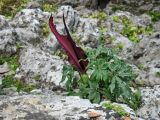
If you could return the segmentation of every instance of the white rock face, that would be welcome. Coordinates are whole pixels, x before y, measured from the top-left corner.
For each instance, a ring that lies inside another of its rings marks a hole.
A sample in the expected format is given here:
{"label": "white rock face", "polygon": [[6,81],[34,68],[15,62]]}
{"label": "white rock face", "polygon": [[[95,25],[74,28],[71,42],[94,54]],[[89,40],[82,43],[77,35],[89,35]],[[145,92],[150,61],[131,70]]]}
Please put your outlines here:
{"label": "white rock face", "polygon": [[40,43],[42,40],[42,21],[43,23],[46,19],[47,21],[50,14],[42,11],[39,9],[23,9],[23,10],[16,14],[15,18],[10,22],[11,26],[14,28],[15,28],[18,38],[22,43],[26,44],[30,44],[35,45],[40,44]]}
{"label": "white rock face", "polygon": [[17,39],[15,38],[17,38],[16,31],[13,29],[3,29],[5,30],[1,30],[0,33],[0,54],[3,55],[11,55],[15,53],[16,53],[17,49],[16,47],[16,43]]}
{"label": "white rock face", "polygon": [[28,95],[16,96],[8,97],[10,96],[0,96],[1,101],[0,102],[0,118],[5,119],[3,120],[16,119],[21,119],[28,120],[26,119],[41,120],[89,120],[88,111],[92,110],[101,115],[96,119],[101,120],[117,120],[122,118],[116,113],[110,110],[106,110],[99,105],[90,103],[89,100],[83,99],[78,98],[80,97],[74,96],[69,96],[67,97],[58,95],[54,95],[47,91],[47,92],[36,95],[31,95],[33,94]]}
{"label": "white rock face", "polygon": [[155,36],[148,38],[143,39],[134,49],[133,53],[133,58],[136,63],[142,65],[143,68],[136,80],[137,84],[139,84],[149,86],[160,85],[160,76],[158,74],[160,70],[160,39],[156,34]]}
{"label": "white rock face", "polygon": [[62,75],[63,62],[59,57],[55,56],[53,56],[44,52],[37,48],[29,47],[28,47],[21,52],[20,59],[19,61],[21,65],[19,71],[17,71],[16,77],[18,77],[20,79],[22,79],[24,76],[27,83],[33,83],[38,85],[41,87],[49,88],[51,89],[55,87],[59,86],[59,82],[61,81]]}
{"label": "white rock face", "polygon": [[158,21],[154,24],[153,28],[154,26],[155,31],[159,32],[160,30],[160,21]]}
{"label": "white rock face", "polygon": [[22,11],[17,14],[16,15],[12,22],[10,24],[14,27],[27,28],[28,31],[33,31],[31,32],[39,33],[41,29],[40,26],[40,20],[45,20],[43,19],[48,18],[49,15],[47,13],[47,15],[39,9],[23,9]]}
{"label": "white rock face", "polygon": [[150,119],[159,120],[160,118],[159,114],[160,116],[160,85],[157,85],[152,88],[148,87],[144,88],[141,89],[142,95],[142,99],[143,103],[141,108],[137,111],[137,115],[145,119]]}
{"label": "white rock face", "polygon": [[4,29],[5,28],[9,27],[9,23],[8,22],[5,18],[5,16],[0,15],[0,30]]}

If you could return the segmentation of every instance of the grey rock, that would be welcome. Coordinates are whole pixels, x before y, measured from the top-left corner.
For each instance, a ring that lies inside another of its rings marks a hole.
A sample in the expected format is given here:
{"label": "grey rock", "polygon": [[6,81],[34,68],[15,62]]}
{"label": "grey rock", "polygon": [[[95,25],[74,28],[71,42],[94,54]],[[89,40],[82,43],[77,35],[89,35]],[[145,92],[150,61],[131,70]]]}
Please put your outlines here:
{"label": "grey rock", "polygon": [[42,18],[42,13],[41,15],[42,11],[39,9],[24,9],[22,10],[16,14],[15,18],[14,18],[12,22],[11,20],[11,25],[14,27],[27,27],[31,26],[34,27],[38,27],[39,23],[39,21],[35,18],[40,18],[40,15]]}
{"label": "grey rock", "polygon": [[42,11],[41,10],[37,8],[38,9],[23,9],[22,11],[18,12],[14,18],[10,23],[12,26],[12,27],[19,28],[26,28],[26,30],[33,32],[40,35],[42,31],[41,28],[41,21],[45,21],[47,18],[48,20],[48,18],[50,14]]}
{"label": "grey rock", "polygon": [[137,76],[136,83],[138,84],[150,86],[159,85],[160,83],[160,76],[159,78],[158,73],[160,70],[160,56],[159,52],[160,48],[160,38],[154,37],[150,38],[146,38],[141,41],[134,49],[133,56],[133,61],[138,65],[142,65],[143,67],[142,73],[141,71],[138,77]]}
{"label": "grey rock", "polygon": [[5,16],[0,15],[0,30],[4,29],[5,28],[9,27],[9,23],[8,22],[5,18]]}
{"label": "grey rock", "polygon": [[155,31],[159,32],[160,30],[160,21],[157,21],[153,26]]}
{"label": "grey rock", "polygon": [[17,38],[20,42],[21,43],[26,46],[26,45],[30,45],[39,46],[42,42],[43,44],[44,37],[42,36],[43,34],[43,23],[48,23],[48,18],[49,20],[50,13],[46,12],[44,12],[38,8],[34,9],[24,9],[17,13],[13,20],[10,23],[10,24],[15,30],[17,34]]}
{"label": "grey rock", "polygon": [[65,5],[69,5],[73,7],[78,7],[76,6],[80,5],[80,0],[63,0],[61,4]]}
{"label": "grey rock", "polygon": [[146,119],[149,120],[153,119],[155,120],[159,120],[160,118],[159,114],[160,116],[160,85],[156,85],[152,88],[150,87],[142,88],[141,91],[142,95],[142,99],[143,103],[141,108],[137,110],[137,115],[145,119],[146,120]]}
{"label": "grey rock", "polygon": [[22,51],[21,50],[20,58],[19,63],[20,61],[20,68],[21,69],[17,70],[17,74],[15,76],[16,78],[25,80],[28,83],[34,84],[42,88],[51,89],[56,88],[60,86],[60,82],[62,77],[62,74],[63,62],[59,57],[50,55],[51,54],[46,53],[38,48],[28,47],[27,48]]}
{"label": "grey rock", "polygon": [[138,25],[141,26],[145,27],[151,24],[152,23],[151,18],[150,16],[146,14],[143,14],[139,16],[136,16],[133,22]]}
{"label": "grey rock", "polygon": [[2,64],[4,65],[0,65],[0,74],[3,74],[9,72],[9,69],[7,63]]}
{"label": "grey rock", "polygon": [[149,4],[145,4],[141,6],[138,8],[140,12],[141,11],[145,11],[152,10],[153,6],[153,4],[151,3]]}
{"label": "grey rock", "polygon": [[32,9],[41,8],[41,6],[39,2],[37,1],[32,1],[28,3],[26,8],[28,9]]}
{"label": "grey rock", "polygon": [[131,48],[134,46],[134,43],[132,42],[126,37],[118,33],[114,32],[110,32],[108,33],[111,37],[115,37],[115,40],[112,40],[112,45],[116,47],[119,45],[121,45],[122,49],[121,53],[121,56],[124,56],[122,54],[124,54],[128,53],[128,52],[130,49]]}
{"label": "grey rock", "polygon": [[17,36],[17,37],[19,41],[20,42],[26,45],[30,44],[35,45],[40,44],[41,40],[39,35],[36,33],[31,31],[27,28],[15,28],[15,29]]}
{"label": "grey rock", "polygon": [[2,80],[2,75],[0,75],[0,88],[1,90]]}
{"label": "grey rock", "polygon": [[[98,39],[99,35],[97,32],[98,29],[97,26],[98,21],[94,19],[84,18],[80,18],[77,11],[75,11],[72,7],[68,6],[61,6],[59,10],[58,11],[57,18],[61,18],[62,19],[63,12],[64,13],[66,20],[66,22],[70,31],[72,31],[69,33],[77,33],[77,35],[81,38],[80,41],[82,43],[86,45],[91,47],[95,47],[97,44]],[[57,30],[59,26],[59,30],[60,28],[62,32],[64,27],[57,25]],[[58,24],[59,19],[55,20]]]}
{"label": "grey rock", "polygon": [[15,53],[16,53],[17,49],[16,47],[16,43],[17,39],[16,40],[17,36],[16,31],[13,29],[3,29],[5,30],[1,30],[0,35],[0,54],[3,55],[11,55]]}
{"label": "grey rock", "polygon": [[54,34],[52,33],[50,33],[47,39],[46,37],[43,42],[40,44],[40,48],[45,51],[52,54],[55,53],[55,52],[59,47],[60,46]]}
{"label": "grey rock", "polygon": [[28,120],[26,119],[41,120],[87,120],[91,119],[88,116],[88,111],[94,110],[95,111],[101,115],[96,119],[100,120],[104,120],[108,119],[109,120],[118,119],[122,119],[118,114],[110,110],[106,110],[99,105],[95,104],[91,104],[88,100],[82,99],[78,98],[80,97],[72,96],[69,97],[54,95],[46,93],[37,95],[24,95],[18,96],[16,95],[11,97],[9,96],[0,96],[1,101],[0,102],[0,118],[5,119],[3,120],[16,119],[21,119]]}
{"label": "grey rock", "polygon": [[160,6],[159,5],[155,7],[154,6],[153,11],[158,12],[160,11]]}

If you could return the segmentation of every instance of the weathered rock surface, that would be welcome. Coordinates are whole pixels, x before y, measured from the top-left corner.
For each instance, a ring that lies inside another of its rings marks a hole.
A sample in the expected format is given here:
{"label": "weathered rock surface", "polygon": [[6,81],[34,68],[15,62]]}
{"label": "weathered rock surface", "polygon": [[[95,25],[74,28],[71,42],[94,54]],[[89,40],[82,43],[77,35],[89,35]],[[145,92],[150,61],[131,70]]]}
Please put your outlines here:
{"label": "weathered rock surface", "polygon": [[26,45],[30,44],[35,45],[39,44],[43,41],[42,38],[43,38],[42,35],[43,32],[42,27],[42,23],[44,23],[48,19],[50,14],[46,12],[44,12],[38,8],[36,9],[24,9],[18,13],[17,13],[15,17],[10,23],[13,28],[15,28],[15,30],[17,34],[18,38],[20,41],[22,43]]}
{"label": "weathered rock surface", "polygon": [[88,113],[89,111],[93,111],[101,116],[97,117],[98,120],[122,120],[122,119],[118,114],[113,111],[104,109],[99,105],[90,103],[89,100],[81,99],[80,98],[75,96],[73,98],[72,96],[68,97],[50,94],[48,94],[49,92],[45,93],[36,95],[29,95],[11,96],[13,97],[5,96],[0,96],[1,101],[0,102],[0,119],[6,120],[13,119],[22,119],[26,120],[30,119],[35,120],[89,120],[92,118],[89,118]]}
{"label": "weathered rock surface", "polygon": [[5,18],[5,16],[0,15],[0,30],[4,29],[5,28],[9,27],[9,24]]}
{"label": "weathered rock surface", "polygon": [[155,120],[159,120],[160,118],[160,85],[157,85],[152,88],[150,87],[143,88],[141,89],[142,95],[142,99],[143,103],[141,108],[137,111],[137,115],[145,119],[146,120],[150,120],[154,119]]}
{"label": "weathered rock surface", "polygon": [[160,32],[160,21],[157,21],[154,25],[154,30],[158,32],[159,30]]}
{"label": "weathered rock surface", "polygon": [[[144,86],[141,88],[142,94],[142,99],[143,103],[141,108],[137,111],[137,115],[145,119],[152,120],[150,119],[159,120],[160,118],[160,70],[160,34],[158,33],[160,30],[160,22],[153,23],[151,21],[151,17],[146,14],[138,16],[132,14],[128,12],[118,11],[115,14],[110,8],[105,10],[110,14],[104,24],[107,28],[105,35],[109,35],[111,38],[115,37],[115,41],[111,39],[110,45],[116,46],[121,45],[122,49],[120,56],[131,63],[133,68],[136,72],[138,76],[135,81],[138,84]],[[48,20],[50,13],[41,11],[39,4],[31,5],[27,7],[30,9],[25,9],[18,13],[12,21],[8,22],[5,17],[0,15],[0,55],[11,55],[16,53],[19,42],[24,44],[20,50],[20,68],[17,69],[15,77],[21,80],[25,80],[28,83],[35,84],[39,88],[44,88],[54,90],[62,90],[63,84],[58,85],[61,80],[62,74],[63,61],[59,57],[50,55],[58,49],[58,43],[55,37],[52,33],[47,37],[42,36],[42,22],[46,22],[48,25]],[[18,97],[18,93],[11,95],[16,91],[13,89],[6,89],[4,93],[12,93],[5,96],[0,96],[0,119],[8,120],[11,119],[33,119],[42,120],[46,119],[48,120],[52,119],[59,120],[89,120],[87,111],[92,108],[102,115],[98,118],[101,120],[110,119],[121,119],[117,114],[112,111],[106,110],[96,105],[91,104],[88,100],[83,100],[77,97],[67,97],[55,95],[52,95],[52,92],[47,92],[43,95],[40,89],[36,95],[32,90],[31,95],[24,94]],[[63,1],[59,0],[46,0],[54,3],[59,2],[72,6],[60,6],[56,14],[53,13],[55,23],[59,32],[65,34],[62,18],[63,13],[64,13],[67,25],[71,34],[76,34],[78,41],[74,40],[92,48],[97,46],[100,34],[98,30],[99,23],[97,19],[87,18],[83,18],[87,13],[91,14],[92,11],[85,8],[85,10],[79,7],[80,13],[71,7],[75,7],[82,3],[86,6],[92,6],[91,4],[86,5],[92,1],[88,0],[67,0]],[[140,43],[133,44],[127,37],[122,35],[121,32],[124,26],[122,23],[115,22],[111,17],[116,16],[129,19],[136,26],[146,27],[152,23],[154,28],[155,34],[151,36],[147,36],[143,34],[137,36],[141,39]],[[144,4],[144,0],[135,0],[134,2],[130,0],[123,0],[128,4],[135,4],[139,6],[139,11],[144,11],[149,10],[159,11],[158,0],[153,0],[150,3]],[[0,86],[2,83],[3,74],[9,71],[9,69],[3,65],[0,65]]]}
{"label": "weathered rock surface", "polygon": [[6,73],[10,71],[8,67],[7,63],[2,64],[4,65],[0,65],[0,74],[2,74]]}
{"label": "weathered rock surface", "polygon": [[17,37],[16,31],[13,29],[3,29],[5,30],[1,30],[0,33],[0,54],[3,55],[11,55],[15,53],[16,53],[17,49],[16,47]]}
{"label": "weathered rock surface", "polygon": [[61,82],[62,74],[63,62],[59,57],[50,55],[51,54],[46,53],[38,48],[28,47],[27,48],[22,51],[21,50],[20,58],[19,63],[20,61],[20,66],[19,70],[17,70],[16,78],[17,76],[17,78],[25,80],[27,83],[31,83],[35,84],[40,87],[45,88],[51,88],[49,89],[57,88],[59,85],[60,80]]}
{"label": "weathered rock surface", "polygon": [[140,43],[132,50],[134,50],[132,54],[133,56],[133,60],[136,65],[137,63],[137,66],[141,66],[142,71],[139,74],[139,75],[136,80],[137,84],[139,84],[149,86],[160,85],[160,76],[158,74],[160,70],[160,51],[159,53],[160,47],[160,39],[159,34],[156,34],[149,38],[146,38],[140,41]]}

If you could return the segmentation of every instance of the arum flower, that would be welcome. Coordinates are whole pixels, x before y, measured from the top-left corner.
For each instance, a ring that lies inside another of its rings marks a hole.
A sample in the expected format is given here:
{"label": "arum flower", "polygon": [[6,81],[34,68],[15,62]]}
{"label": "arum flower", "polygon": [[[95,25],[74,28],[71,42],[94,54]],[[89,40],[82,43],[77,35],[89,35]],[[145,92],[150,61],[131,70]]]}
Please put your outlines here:
{"label": "arum flower", "polygon": [[57,31],[56,26],[53,22],[53,18],[52,15],[50,16],[49,21],[49,26],[51,30],[59,42],[62,47],[63,47],[67,54],[68,58],[68,60],[70,63],[72,65],[78,70],[80,74],[82,74],[86,73],[86,68],[88,64],[88,62],[87,57],[85,53],[82,49],[82,48],[76,46],[76,44],[71,37],[71,36],[65,22],[64,13],[63,16],[63,21],[65,30],[67,35],[62,35]]}

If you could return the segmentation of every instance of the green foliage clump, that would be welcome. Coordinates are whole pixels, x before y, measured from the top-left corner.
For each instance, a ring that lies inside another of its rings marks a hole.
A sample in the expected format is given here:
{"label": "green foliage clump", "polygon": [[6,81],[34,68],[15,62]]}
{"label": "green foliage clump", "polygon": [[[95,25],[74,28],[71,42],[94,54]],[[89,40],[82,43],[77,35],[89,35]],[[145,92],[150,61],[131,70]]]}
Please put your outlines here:
{"label": "green foliage clump", "polygon": [[19,80],[15,80],[13,76],[14,75],[6,75],[2,81],[2,84],[1,89],[12,87],[16,87],[17,91],[18,92],[22,91],[20,90],[27,92],[29,92],[35,88],[35,86],[30,84],[26,84],[26,83]]}
{"label": "green foliage clump", "polygon": [[133,95],[132,93],[132,99],[127,99],[125,98],[126,103],[132,108],[135,110],[136,110],[141,106],[142,102],[141,91],[139,89],[135,92],[134,93]]}
{"label": "green foliage clump", "polygon": [[116,5],[114,4],[112,5],[112,9],[115,13],[117,10],[123,10],[121,11],[125,10],[126,6],[121,4]]}
{"label": "green foliage clump", "polygon": [[14,55],[10,57],[6,56],[0,56],[0,65],[5,63],[6,61],[7,63],[8,64],[10,69],[15,72],[16,70],[19,66],[20,65],[18,61],[18,55]]}
{"label": "green foliage clump", "polygon": [[46,12],[55,12],[57,10],[57,6],[54,4],[47,3],[43,3],[42,6],[42,10]]}
{"label": "green foliage clump", "polygon": [[48,23],[44,22],[43,24],[42,22],[42,35],[46,37],[47,36],[49,35],[49,28]]}
{"label": "green foliage clump", "polygon": [[160,20],[160,12],[153,11],[149,11],[148,13],[151,17],[152,21],[155,22]]}
{"label": "green foliage clump", "polygon": [[127,116],[130,114],[124,110],[124,108],[119,105],[113,104],[110,102],[105,102],[101,105],[104,106],[106,109],[113,110],[119,114],[121,116]]}
{"label": "green foliage clump", "polygon": [[0,0],[0,14],[10,18],[14,17],[16,13],[26,6],[27,3],[31,1],[29,0]]}
{"label": "green foliage clump", "polygon": [[102,12],[95,13],[91,13],[93,14],[88,17],[90,18],[94,18],[99,20],[102,21],[106,20],[107,16],[108,16],[107,13],[102,11]]}
{"label": "green foliage clump", "polygon": [[41,76],[38,74],[34,76],[34,79],[37,81],[39,81]]}
{"label": "green foliage clump", "polygon": [[[87,74],[83,75],[81,75],[80,79],[76,80],[76,78],[74,78],[74,73],[75,73],[74,69],[70,66],[68,65],[64,66],[63,71],[63,73],[62,82],[66,80],[66,88],[69,93],[69,95],[78,95],[82,97],[82,98],[86,98],[90,100],[92,102],[97,103],[106,98],[112,101],[116,102],[120,101],[127,104],[131,105],[138,101],[133,100],[137,100],[135,94],[131,91],[130,84],[135,78],[135,76],[132,72],[131,67],[124,62],[124,61],[119,59],[115,54],[114,51],[103,46],[101,46],[96,49],[89,49],[87,50],[87,54],[89,62],[88,68],[91,72],[91,75],[88,76]],[[135,107],[138,108],[138,106]]]}
{"label": "green foliage clump", "polygon": [[2,84],[0,88],[1,89],[12,87],[14,87],[12,86],[16,87],[18,93],[19,92],[22,90],[28,92],[29,92],[34,88],[36,87],[34,85],[26,84],[26,83],[19,80],[15,80],[14,77],[16,70],[19,66],[20,65],[18,61],[19,56],[17,55],[11,55],[13,56],[8,57],[10,56],[0,56],[0,65],[4,64],[6,62],[8,64],[9,68],[12,72],[13,73],[9,75],[5,75],[3,79],[2,80]]}
{"label": "green foliage clump", "polygon": [[140,42],[140,40],[139,35],[142,34],[151,34],[153,29],[152,30],[152,25],[150,25],[146,27],[137,26],[132,23],[127,17],[123,16],[112,16],[112,20],[115,22],[117,22],[122,23],[124,27],[123,28],[121,32],[121,34],[129,38],[129,40],[136,43]]}
{"label": "green foliage clump", "polygon": [[74,39],[76,43],[80,44],[80,39],[81,39],[79,35],[75,33],[72,33],[71,35],[73,39],[73,41]]}
{"label": "green foliage clump", "polygon": [[158,71],[157,73],[156,71],[156,76],[159,77],[160,77],[160,71]]}

